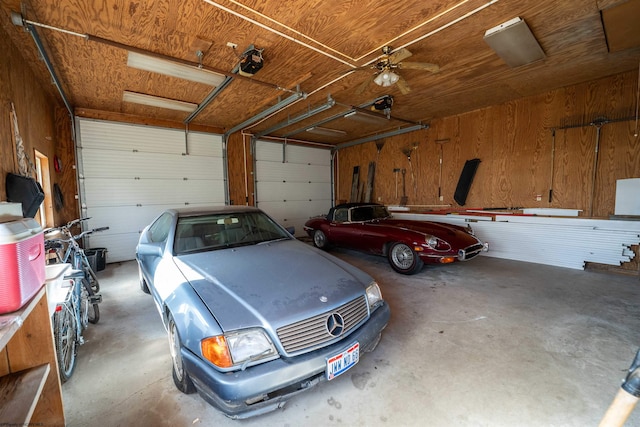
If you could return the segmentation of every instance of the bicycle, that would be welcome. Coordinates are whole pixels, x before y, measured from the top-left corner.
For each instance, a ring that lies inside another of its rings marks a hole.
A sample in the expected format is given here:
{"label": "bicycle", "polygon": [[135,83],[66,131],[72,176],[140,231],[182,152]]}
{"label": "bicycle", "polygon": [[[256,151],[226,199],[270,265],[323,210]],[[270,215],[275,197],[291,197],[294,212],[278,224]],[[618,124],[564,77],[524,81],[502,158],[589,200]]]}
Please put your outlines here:
{"label": "bicycle", "polygon": [[[45,230],[45,250],[49,253],[55,253],[55,263],[70,263],[74,269],[84,271],[86,279],[97,294],[100,290],[100,287],[98,279],[84,251],[78,243],[79,239],[94,232],[104,231],[109,229],[109,227],[102,227],[91,230],[87,230],[75,235],[70,231],[72,227],[91,218],[87,217],[73,220],[62,226]],[[62,233],[65,238],[47,237],[48,235],[52,235],[55,233]]]}
{"label": "bicycle", "polygon": [[69,380],[74,372],[77,362],[76,358],[78,347],[84,343],[83,331],[87,328],[89,323],[98,323],[99,319],[98,303],[102,300],[101,294],[96,295],[86,279],[84,271],[72,269],[70,273],[65,275],[62,282],[62,287],[68,287],[69,289],[63,301],[58,302],[52,319],[52,324],[60,378],[63,383]]}

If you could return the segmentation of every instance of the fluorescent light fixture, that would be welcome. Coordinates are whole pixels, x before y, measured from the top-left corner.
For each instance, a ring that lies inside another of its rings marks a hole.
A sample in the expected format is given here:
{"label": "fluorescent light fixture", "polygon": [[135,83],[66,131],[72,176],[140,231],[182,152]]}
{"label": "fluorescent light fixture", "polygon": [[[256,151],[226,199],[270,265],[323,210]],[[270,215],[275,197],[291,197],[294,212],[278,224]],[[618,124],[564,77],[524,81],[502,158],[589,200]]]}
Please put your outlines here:
{"label": "fluorescent light fixture", "polygon": [[346,118],[350,117],[358,113],[356,112],[358,111],[352,110],[354,111],[351,111],[345,114],[343,117]]}
{"label": "fluorescent light fixture", "polygon": [[316,127],[311,127],[306,129],[307,132],[320,135],[329,136],[342,136],[347,134],[347,132],[340,130],[332,129],[323,127],[315,126]]}
{"label": "fluorescent light fixture", "polygon": [[513,68],[528,64],[545,58],[544,52],[527,25],[525,21],[518,17],[485,31],[484,40],[509,66]]}
{"label": "fluorescent light fixture", "polygon": [[387,87],[392,85],[396,83],[399,79],[399,75],[390,70],[385,70],[377,76],[374,80],[375,83],[380,86]]}
{"label": "fluorescent light fixture", "polygon": [[215,87],[221,84],[225,79],[224,75],[195,67],[151,56],[129,51],[127,65],[130,67],[157,73],[205,84],[211,86]]}
{"label": "fluorescent light fixture", "polygon": [[175,110],[188,112],[192,112],[197,108],[198,104],[176,100],[128,91],[125,91],[123,95],[123,101],[162,108]]}

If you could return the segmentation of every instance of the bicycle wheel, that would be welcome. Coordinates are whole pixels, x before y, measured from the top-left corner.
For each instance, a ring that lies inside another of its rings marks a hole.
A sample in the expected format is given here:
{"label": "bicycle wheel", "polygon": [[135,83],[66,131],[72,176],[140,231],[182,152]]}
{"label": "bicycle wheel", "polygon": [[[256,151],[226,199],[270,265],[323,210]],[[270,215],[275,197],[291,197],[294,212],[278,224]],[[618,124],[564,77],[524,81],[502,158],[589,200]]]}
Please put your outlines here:
{"label": "bicycle wheel", "polygon": [[69,306],[65,303],[60,311],[55,311],[53,321],[55,346],[59,370],[59,375],[62,382],[66,382],[73,374],[76,364],[77,349],[78,345],[76,323],[75,315]]}
{"label": "bicycle wheel", "polygon": [[87,322],[94,324],[98,324],[100,317],[99,308],[97,303],[92,303],[95,299],[95,295],[93,290],[90,284],[86,279],[82,279],[81,298],[81,317],[83,329],[87,327]]}

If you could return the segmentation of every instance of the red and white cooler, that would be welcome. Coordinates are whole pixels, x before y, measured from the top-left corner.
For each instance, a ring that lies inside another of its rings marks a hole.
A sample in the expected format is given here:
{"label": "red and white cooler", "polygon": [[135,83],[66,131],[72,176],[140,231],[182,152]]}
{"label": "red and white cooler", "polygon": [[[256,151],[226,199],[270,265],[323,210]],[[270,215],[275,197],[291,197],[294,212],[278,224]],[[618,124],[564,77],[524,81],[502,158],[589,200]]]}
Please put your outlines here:
{"label": "red and white cooler", "polygon": [[45,259],[43,230],[32,217],[8,222],[0,223],[0,314],[16,311],[28,302],[39,290],[45,284]]}

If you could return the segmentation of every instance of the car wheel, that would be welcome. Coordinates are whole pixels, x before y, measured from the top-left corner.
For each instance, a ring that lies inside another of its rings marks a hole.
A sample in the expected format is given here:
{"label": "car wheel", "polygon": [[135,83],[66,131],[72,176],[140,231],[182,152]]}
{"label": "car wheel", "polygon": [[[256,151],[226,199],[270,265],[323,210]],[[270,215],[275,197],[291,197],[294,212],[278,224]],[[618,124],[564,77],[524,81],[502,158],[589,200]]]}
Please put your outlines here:
{"label": "car wheel", "polygon": [[391,246],[388,252],[388,259],[391,266],[396,272],[409,275],[414,274],[421,270],[424,264],[416,252],[406,244],[397,242]]}
{"label": "car wheel", "polygon": [[314,245],[318,248],[322,249],[326,249],[328,246],[328,242],[326,236],[323,231],[319,230],[314,231],[313,239]]}
{"label": "car wheel", "polygon": [[177,329],[174,320],[170,316],[169,320],[168,333],[172,362],[173,379],[176,386],[179,390],[186,394],[190,394],[196,391],[194,384],[186,372],[181,354],[181,344]]}
{"label": "car wheel", "polygon": [[140,266],[139,267],[139,284],[142,291],[147,294],[150,294],[150,289],[149,291],[148,285],[142,273]]}

